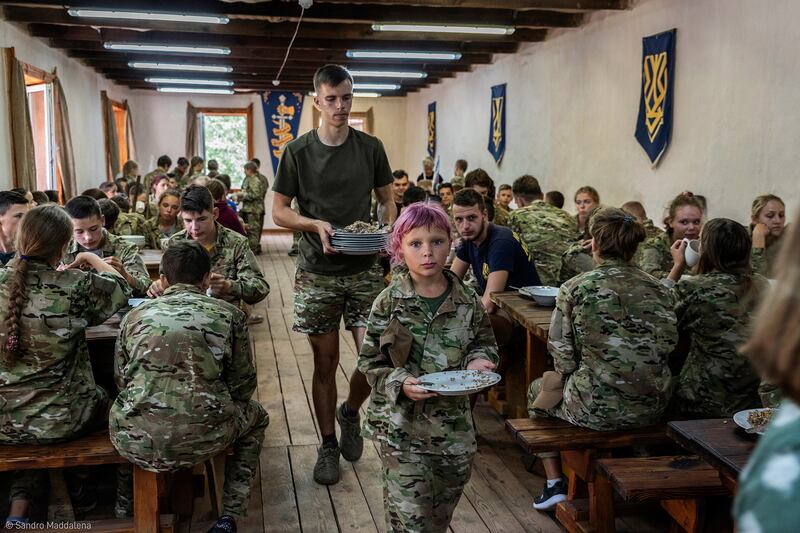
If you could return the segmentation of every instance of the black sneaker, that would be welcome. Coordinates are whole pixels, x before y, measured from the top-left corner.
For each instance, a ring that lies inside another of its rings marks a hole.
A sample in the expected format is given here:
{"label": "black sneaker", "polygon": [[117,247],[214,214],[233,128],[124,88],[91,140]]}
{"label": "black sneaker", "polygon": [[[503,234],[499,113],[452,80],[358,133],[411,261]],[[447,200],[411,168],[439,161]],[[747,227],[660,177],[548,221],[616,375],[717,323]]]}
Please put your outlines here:
{"label": "black sneaker", "polygon": [[209,529],[207,533],[237,533],[237,526],[234,518],[229,515],[222,515],[216,522],[213,527]]}
{"label": "black sneaker", "polygon": [[546,481],[542,493],[534,499],[533,506],[534,509],[542,511],[550,510],[555,507],[558,503],[567,500],[567,480],[563,478],[552,487],[548,487]]}
{"label": "black sneaker", "polygon": [[295,248],[291,248],[287,255],[291,257],[294,257],[299,255],[299,250]]}
{"label": "black sneaker", "polygon": [[340,437],[341,456],[350,462],[358,461],[363,453],[363,437],[361,436],[360,417],[357,412],[355,416],[346,416],[343,412],[344,403],[339,406],[336,412],[336,418],[341,428]]}
{"label": "black sneaker", "polygon": [[338,482],[340,477],[340,471],[339,462],[340,450],[339,446],[333,445],[323,445],[318,450],[318,458],[314,467],[313,476],[315,482],[322,485],[332,485]]}

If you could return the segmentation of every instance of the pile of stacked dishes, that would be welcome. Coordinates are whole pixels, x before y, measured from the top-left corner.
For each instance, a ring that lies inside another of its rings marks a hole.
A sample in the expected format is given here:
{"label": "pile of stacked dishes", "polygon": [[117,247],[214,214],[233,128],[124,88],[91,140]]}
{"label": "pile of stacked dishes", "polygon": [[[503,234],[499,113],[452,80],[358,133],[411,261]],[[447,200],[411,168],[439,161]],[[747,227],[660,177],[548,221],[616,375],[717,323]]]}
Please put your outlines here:
{"label": "pile of stacked dishes", "polygon": [[375,254],[385,249],[390,234],[384,232],[376,233],[353,233],[340,230],[336,230],[331,238],[331,245],[340,252],[347,255],[370,255]]}

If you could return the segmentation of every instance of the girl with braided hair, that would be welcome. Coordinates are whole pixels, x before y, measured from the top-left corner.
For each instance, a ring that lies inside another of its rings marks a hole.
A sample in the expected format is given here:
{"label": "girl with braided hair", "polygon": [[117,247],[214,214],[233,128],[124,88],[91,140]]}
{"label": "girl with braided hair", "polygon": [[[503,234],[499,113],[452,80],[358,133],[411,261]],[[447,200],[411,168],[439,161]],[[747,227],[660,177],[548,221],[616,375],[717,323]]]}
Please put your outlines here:
{"label": "girl with braided hair", "polygon": [[[100,324],[127,303],[129,287],[118,272],[96,255],[86,252],[78,254],[74,262],[62,270],[56,268],[72,237],[72,225],[69,215],[58,205],[46,205],[33,208],[22,218],[16,241],[17,256],[4,268],[0,268],[0,401],[0,444],[46,444],[70,439],[103,423],[107,412],[108,395],[94,383],[85,337],[85,327]],[[29,502],[38,491],[42,475],[39,471],[15,475],[10,491],[11,503],[9,520],[12,524],[26,521]],[[83,266],[92,267],[97,273],[82,271]]]}

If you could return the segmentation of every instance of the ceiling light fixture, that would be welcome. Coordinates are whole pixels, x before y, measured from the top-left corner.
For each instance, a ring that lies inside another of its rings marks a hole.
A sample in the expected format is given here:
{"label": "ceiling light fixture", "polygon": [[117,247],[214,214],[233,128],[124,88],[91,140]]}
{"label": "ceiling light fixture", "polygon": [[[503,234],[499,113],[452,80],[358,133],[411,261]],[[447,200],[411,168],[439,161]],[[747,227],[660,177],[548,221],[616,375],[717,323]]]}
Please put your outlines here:
{"label": "ceiling light fixture", "polygon": [[224,73],[229,73],[233,71],[233,67],[222,65],[199,65],[189,64],[167,63],[132,61],[128,63],[128,67],[139,69],[166,70],[179,71],[184,71]]}
{"label": "ceiling light fixture", "polygon": [[227,80],[212,80],[172,78],[148,77],[144,80],[149,83],[183,84],[190,85],[222,86],[232,87],[234,82]]}
{"label": "ceiling light fixture", "polygon": [[461,53],[455,52],[425,52],[403,51],[388,51],[348,50],[345,55],[349,58],[358,59],[380,59],[437,60],[457,60],[462,57]]}
{"label": "ceiling light fixture", "polygon": [[[354,92],[353,95],[355,97],[378,97],[383,96],[379,93],[375,92]],[[312,91],[308,93],[308,96],[312,97],[316,97],[316,92]]]}
{"label": "ceiling light fixture", "polygon": [[354,91],[359,90],[375,91],[386,90],[396,90],[400,88],[400,84],[386,83],[354,83],[353,87]]}
{"label": "ceiling light fixture", "polygon": [[88,18],[119,19],[133,20],[162,21],[189,23],[220,24],[228,24],[230,19],[225,16],[193,14],[184,14],[146,11],[131,11],[111,9],[100,9],[72,8],[67,10],[70,16]]}
{"label": "ceiling light fixture", "polygon": [[387,78],[414,79],[422,79],[427,77],[427,73],[423,72],[401,71],[384,71],[352,70],[348,70],[353,77],[364,77]]}
{"label": "ceiling light fixture", "polygon": [[512,35],[516,28],[507,26],[490,26],[437,24],[392,23],[389,24],[380,23],[372,25],[372,30],[377,31],[412,32],[473,34],[492,35]]}
{"label": "ceiling light fixture", "polygon": [[157,90],[159,92],[170,93],[192,93],[215,94],[224,94],[229,95],[235,92],[231,89],[222,89],[200,88],[171,87],[170,87],[158,87]]}
{"label": "ceiling light fixture", "polygon": [[220,55],[227,55],[231,52],[228,47],[214,46],[192,46],[152,44],[120,43],[122,42],[104,42],[104,48],[111,50],[129,51],[140,52],[154,52],[177,53],[207,54]]}

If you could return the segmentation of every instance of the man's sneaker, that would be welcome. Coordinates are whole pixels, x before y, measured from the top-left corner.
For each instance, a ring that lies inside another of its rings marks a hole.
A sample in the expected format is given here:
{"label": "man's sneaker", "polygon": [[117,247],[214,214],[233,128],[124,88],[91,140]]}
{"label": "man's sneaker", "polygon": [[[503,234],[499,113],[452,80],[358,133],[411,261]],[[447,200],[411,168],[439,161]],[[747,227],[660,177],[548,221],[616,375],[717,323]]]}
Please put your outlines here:
{"label": "man's sneaker", "polygon": [[236,533],[237,529],[237,526],[234,518],[229,515],[222,515],[216,522],[213,527],[209,529],[207,533]]}
{"label": "man's sneaker", "polygon": [[337,483],[340,477],[339,459],[340,451],[340,447],[333,445],[323,445],[318,450],[318,458],[314,467],[313,476],[315,482],[322,485],[331,485]]}
{"label": "man's sneaker", "polygon": [[567,500],[567,483],[565,478],[561,480],[551,487],[548,487],[546,481],[542,493],[534,499],[533,506],[535,510],[545,511],[554,508],[558,503]]}
{"label": "man's sneaker", "polygon": [[250,325],[258,324],[263,323],[264,319],[264,316],[260,314],[254,314],[256,313],[249,315],[247,323]]}
{"label": "man's sneaker", "polygon": [[356,461],[360,458],[363,452],[363,437],[361,436],[360,421],[360,417],[357,412],[353,417],[344,415],[343,411],[344,403],[339,406],[336,412],[336,418],[341,428],[340,437],[341,454],[346,460],[351,462]]}
{"label": "man's sneaker", "polygon": [[299,255],[299,249],[295,248],[291,248],[287,255],[291,257],[294,257]]}

